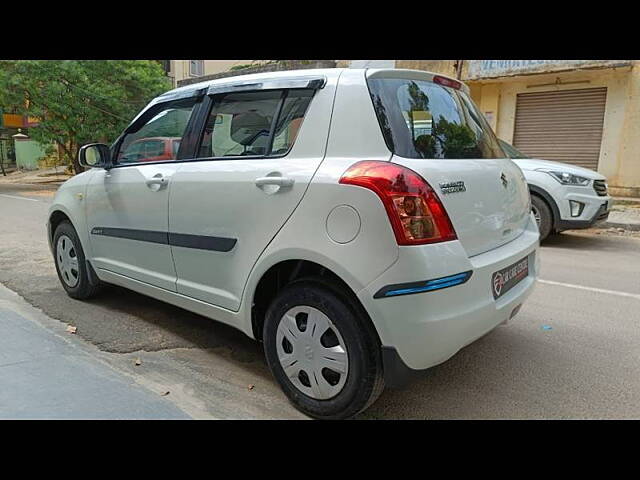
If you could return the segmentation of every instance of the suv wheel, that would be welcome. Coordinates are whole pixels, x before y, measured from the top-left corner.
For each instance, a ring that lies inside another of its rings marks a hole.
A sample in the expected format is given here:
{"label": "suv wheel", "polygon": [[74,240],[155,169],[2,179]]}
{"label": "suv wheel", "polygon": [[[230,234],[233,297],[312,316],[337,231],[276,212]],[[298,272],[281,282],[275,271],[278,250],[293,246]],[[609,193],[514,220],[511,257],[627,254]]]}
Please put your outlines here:
{"label": "suv wheel", "polygon": [[89,279],[83,250],[77,234],[73,226],[69,222],[65,221],[58,225],[54,234],[53,240],[55,263],[58,276],[63,287],[69,296],[76,299],[87,299],[94,295],[99,289],[99,285],[92,285]]}
{"label": "suv wheel", "polygon": [[309,416],[321,419],[339,419],[351,417],[364,410],[376,400],[384,386],[380,356],[379,342],[369,323],[350,301],[327,287],[312,281],[296,281],[281,291],[270,305],[266,315],[263,336],[267,362],[272,373],[294,406]]}
{"label": "suv wheel", "polygon": [[537,196],[533,195],[531,197],[532,211],[536,220],[540,233],[540,241],[542,241],[550,234],[552,227],[552,214],[546,202]]}

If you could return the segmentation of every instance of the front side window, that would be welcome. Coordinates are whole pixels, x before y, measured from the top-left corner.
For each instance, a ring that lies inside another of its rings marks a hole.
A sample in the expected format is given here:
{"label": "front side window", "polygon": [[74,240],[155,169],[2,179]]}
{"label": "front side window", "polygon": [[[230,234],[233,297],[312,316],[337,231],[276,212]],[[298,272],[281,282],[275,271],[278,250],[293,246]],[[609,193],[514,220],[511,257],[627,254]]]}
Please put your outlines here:
{"label": "front side window", "polygon": [[199,151],[199,158],[251,156],[275,156],[287,154],[294,142],[306,111],[313,95],[313,90],[274,90],[216,95],[205,128]]}
{"label": "front side window", "polygon": [[473,103],[463,91],[426,81],[397,78],[370,78],[368,83],[373,104],[387,145],[392,152],[405,158],[458,159],[472,158],[477,159],[505,158],[493,131]]}
{"label": "front side window", "polygon": [[159,105],[154,107],[142,117],[140,122],[128,130],[121,144],[117,160],[117,164],[127,164],[145,162],[168,161],[177,159],[178,148],[192,113],[195,102],[194,98]]}

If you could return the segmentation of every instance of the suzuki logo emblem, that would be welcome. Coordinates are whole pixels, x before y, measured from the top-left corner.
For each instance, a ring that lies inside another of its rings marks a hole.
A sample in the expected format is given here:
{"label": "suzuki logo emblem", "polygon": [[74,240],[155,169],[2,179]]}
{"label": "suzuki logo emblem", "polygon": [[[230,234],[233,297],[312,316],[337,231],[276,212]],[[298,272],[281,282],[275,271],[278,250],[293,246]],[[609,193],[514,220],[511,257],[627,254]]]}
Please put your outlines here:
{"label": "suzuki logo emblem", "polygon": [[508,181],[506,176],[503,171],[500,178],[502,183],[502,184],[504,188],[507,188],[508,184]]}

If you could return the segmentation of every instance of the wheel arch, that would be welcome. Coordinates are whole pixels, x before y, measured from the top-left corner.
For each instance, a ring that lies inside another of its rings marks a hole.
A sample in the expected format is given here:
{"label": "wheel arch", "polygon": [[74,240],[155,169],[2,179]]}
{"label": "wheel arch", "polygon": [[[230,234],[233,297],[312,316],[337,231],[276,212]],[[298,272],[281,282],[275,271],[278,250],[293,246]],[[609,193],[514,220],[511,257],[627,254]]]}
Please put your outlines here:
{"label": "wheel arch", "polygon": [[64,191],[65,195],[61,199],[57,197],[56,200],[63,200],[57,201],[49,208],[47,219],[47,236],[52,253],[53,251],[53,238],[57,227],[64,221],[68,221],[76,231],[85,255],[86,261],[93,258],[89,239],[83,212],[81,205],[75,205],[69,202],[68,195]]}
{"label": "wheel arch", "polygon": [[350,302],[360,315],[369,325],[380,339],[376,328],[368,313],[358,298],[353,288],[338,274],[332,269],[316,261],[305,259],[298,258],[282,260],[275,263],[262,273],[251,295],[251,325],[253,336],[257,341],[262,341],[262,333],[266,311],[272,299],[284,288],[297,280],[312,279]]}
{"label": "wheel arch", "polygon": [[550,209],[552,216],[552,229],[556,229],[558,227],[558,223],[560,219],[560,214],[559,209],[555,201],[551,195],[543,189],[537,186],[528,183],[529,190],[531,195],[535,195],[542,199],[547,205]]}
{"label": "wheel arch", "polygon": [[77,229],[74,224],[67,212],[65,212],[61,207],[57,207],[50,212],[48,219],[50,227],[48,234],[49,234],[49,240],[52,241],[56,228],[64,221],[68,221],[73,227]]}

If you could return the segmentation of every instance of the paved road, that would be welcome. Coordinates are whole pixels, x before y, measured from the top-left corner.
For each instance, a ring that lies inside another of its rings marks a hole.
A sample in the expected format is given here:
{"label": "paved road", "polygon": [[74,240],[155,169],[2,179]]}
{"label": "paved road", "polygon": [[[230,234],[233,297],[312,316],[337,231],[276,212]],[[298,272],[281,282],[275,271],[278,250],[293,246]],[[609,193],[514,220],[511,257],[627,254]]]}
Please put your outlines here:
{"label": "paved road", "polygon": [[166,391],[153,391],[138,384],[129,376],[111,367],[84,342],[73,341],[60,322],[54,321],[27,303],[15,293],[0,285],[0,386],[0,419],[189,419],[188,415],[167,399]]}
{"label": "paved road", "polygon": [[[567,232],[550,239],[542,249],[542,281],[515,319],[462,350],[450,360],[421,375],[406,391],[386,391],[362,418],[476,419],[509,418],[640,418],[640,238]],[[0,185],[0,213],[4,227],[0,232],[0,282],[55,319],[78,327],[77,336],[114,368],[130,376],[138,384],[153,391],[170,390],[169,400],[193,418],[305,418],[289,405],[267,370],[260,346],[229,327],[115,286],[88,303],[69,299],[60,287],[46,241],[44,224],[50,196],[45,187]],[[134,358],[142,358],[143,364],[135,367]]]}

